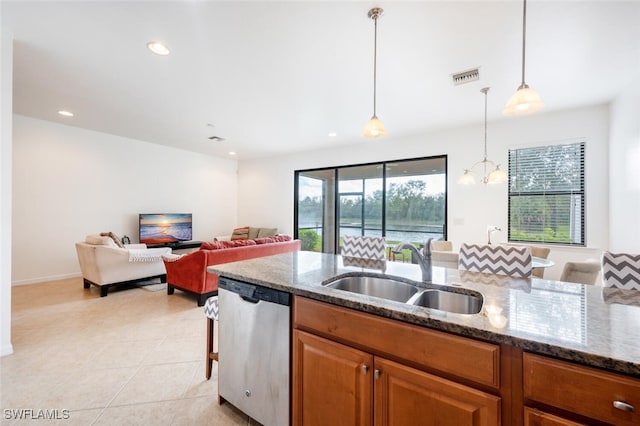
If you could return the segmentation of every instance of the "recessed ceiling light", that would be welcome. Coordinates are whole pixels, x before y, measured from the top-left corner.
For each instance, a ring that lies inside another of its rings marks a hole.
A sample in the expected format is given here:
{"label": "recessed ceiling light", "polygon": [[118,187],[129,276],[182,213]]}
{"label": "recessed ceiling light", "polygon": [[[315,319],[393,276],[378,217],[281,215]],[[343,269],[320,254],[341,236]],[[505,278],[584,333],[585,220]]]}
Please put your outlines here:
{"label": "recessed ceiling light", "polygon": [[227,155],[234,156],[236,155],[236,152],[231,151],[227,153],[229,154]]}
{"label": "recessed ceiling light", "polygon": [[337,133],[335,132],[332,132],[328,133],[328,136],[331,137],[336,137],[337,135]]}
{"label": "recessed ceiling light", "polygon": [[149,50],[158,55],[163,55],[161,56],[169,55],[170,51],[165,45],[160,42],[156,41],[152,41],[147,43],[147,46]]}
{"label": "recessed ceiling light", "polygon": [[67,117],[72,117],[75,115],[71,112],[66,110],[60,110],[59,109],[58,114]]}

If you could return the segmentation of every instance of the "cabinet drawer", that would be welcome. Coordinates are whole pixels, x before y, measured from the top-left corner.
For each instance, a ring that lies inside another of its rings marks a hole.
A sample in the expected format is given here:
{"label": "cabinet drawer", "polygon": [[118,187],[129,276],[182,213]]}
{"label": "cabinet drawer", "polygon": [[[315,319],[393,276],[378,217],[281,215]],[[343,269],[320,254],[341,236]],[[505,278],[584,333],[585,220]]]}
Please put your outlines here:
{"label": "cabinet drawer", "polygon": [[628,377],[541,356],[525,353],[523,357],[523,371],[524,393],[525,398],[599,420],[619,425],[640,425],[640,380]]}
{"label": "cabinet drawer", "polygon": [[529,408],[525,407],[524,412],[524,426],[585,426],[585,423],[577,423],[551,414]]}
{"label": "cabinet drawer", "polygon": [[499,346],[428,329],[421,327],[301,297],[295,297],[293,313],[294,327],[311,331],[319,335],[365,349],[373,353],[406,361],[497,389],[500,384],[499,369],[500,351]]}

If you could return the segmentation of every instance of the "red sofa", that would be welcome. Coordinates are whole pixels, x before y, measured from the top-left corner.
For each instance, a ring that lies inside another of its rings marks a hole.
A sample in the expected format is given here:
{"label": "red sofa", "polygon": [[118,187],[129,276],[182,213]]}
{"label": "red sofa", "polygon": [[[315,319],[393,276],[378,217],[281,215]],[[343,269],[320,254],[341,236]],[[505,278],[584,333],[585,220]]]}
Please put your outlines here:
{"label": "red sofa", "polygon": [[291,239],[279,241],[273,238],[257,238],[253,240],[219,241],[210,243],[206,242],[202,244],[200,250],[180,256],[176,256],[173,260],[168,256],[164,258],[167,280],[167,292],[170,296],[177,289],[197,295],[198,306],[203,306],[207,298],[217,294],[218,288],[218,275],[207,273],[207,267],[209,266],[283,253],[297,251],[301,249],[301,241]]}

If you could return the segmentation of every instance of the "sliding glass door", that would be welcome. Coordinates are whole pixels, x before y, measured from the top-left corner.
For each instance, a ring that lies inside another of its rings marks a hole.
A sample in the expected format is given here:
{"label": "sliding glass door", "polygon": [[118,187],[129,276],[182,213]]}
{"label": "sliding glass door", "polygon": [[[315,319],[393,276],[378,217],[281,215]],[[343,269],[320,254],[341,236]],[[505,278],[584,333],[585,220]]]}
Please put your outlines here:
{"label": "sliding glass door", "polygon": [[295,237],[301,239],[303,250],[339,253],[344,235],[384,236],[389,244],[408,242],[418,245],[424,244],[427,238],[446,239],[446,186],[447,160],[446,156],[425,158],[301,171],[295,173],[296,196],[295,203]]}
{"label": "sliding glass door", "polygon": [[373,165],[341,167],[337,169],[338,181],[338,195],[339,199],[338,208],[339,225],[338,246],[341,247],[344,235],[377,236],[382,236],[382,208],[383,176],[382,165]]}

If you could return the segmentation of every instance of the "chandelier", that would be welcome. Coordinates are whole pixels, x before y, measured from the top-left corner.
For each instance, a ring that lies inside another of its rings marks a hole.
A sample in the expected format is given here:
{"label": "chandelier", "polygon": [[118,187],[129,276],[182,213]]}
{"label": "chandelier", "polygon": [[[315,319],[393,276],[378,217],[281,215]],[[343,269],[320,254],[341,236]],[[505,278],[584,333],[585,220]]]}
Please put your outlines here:
{"label": "chandelier", "polygon": [[490,89],[491,88],[487,87],[480,90],[485,96],[484,109],[484,155],[483,160],[477,162],[470,168],[465,170],[463,175],[458,180],[458,184],[468,185],[476,183],[474,173],[479,173],[475,169],[482,169],[482,177],[481,182],[484,184],[493,184],[502,183],[507,181],[507,176],[505,172],[499,168],[500,166],[487,158],[487,94]]}

